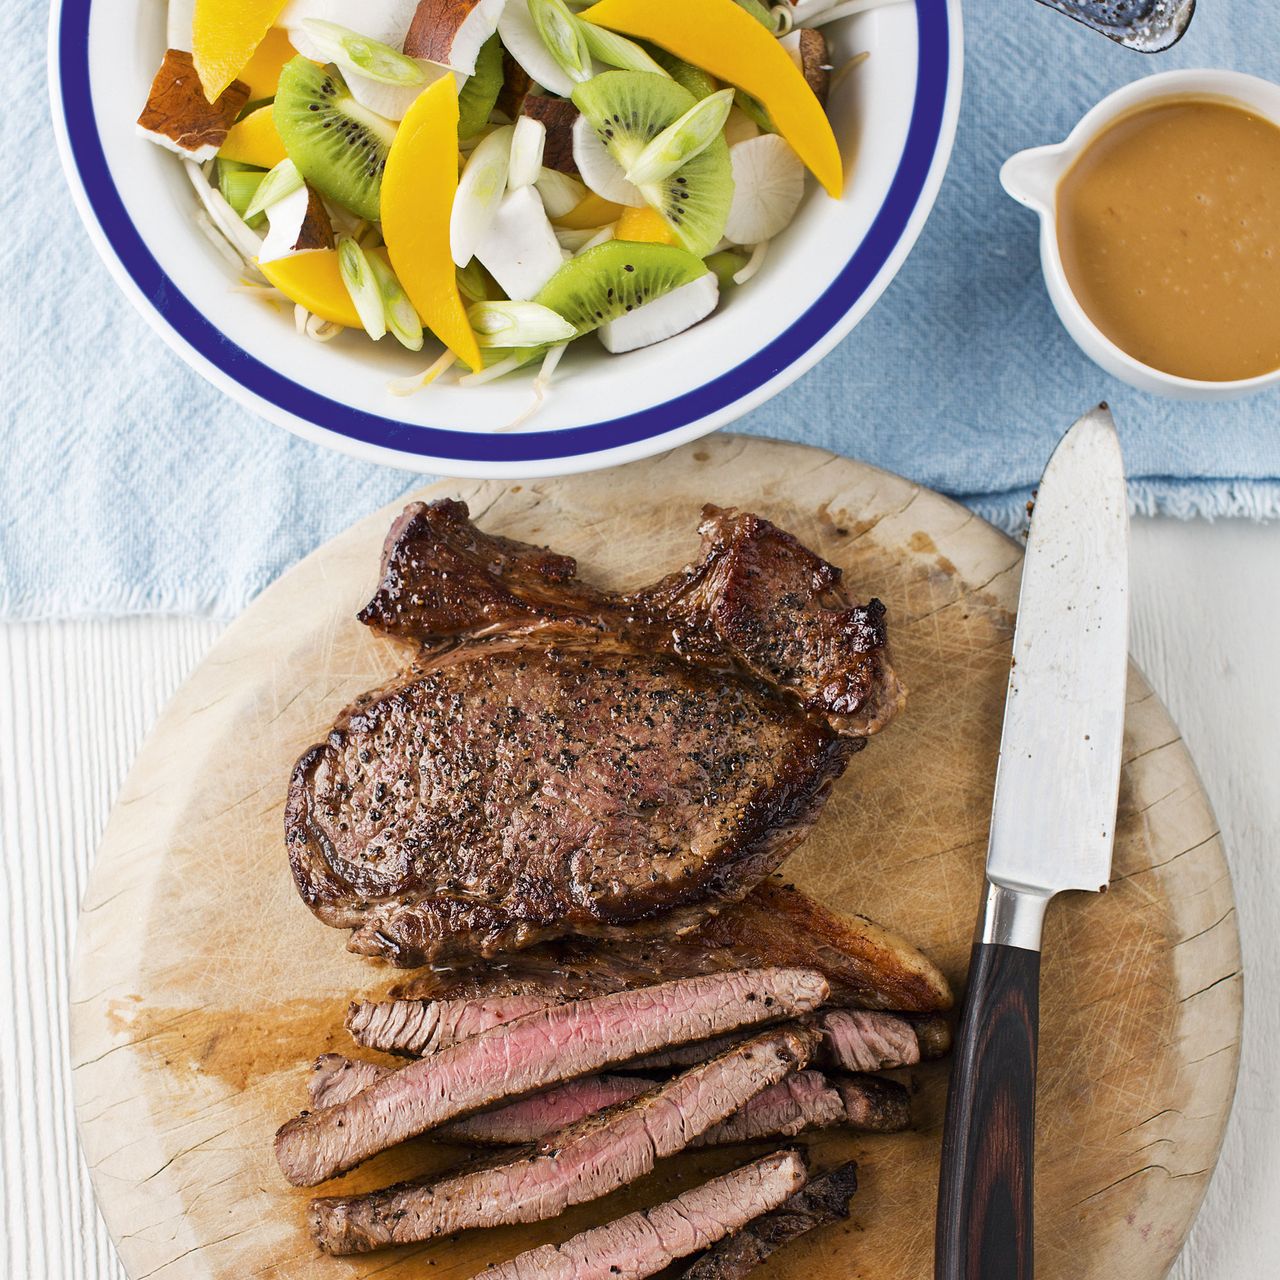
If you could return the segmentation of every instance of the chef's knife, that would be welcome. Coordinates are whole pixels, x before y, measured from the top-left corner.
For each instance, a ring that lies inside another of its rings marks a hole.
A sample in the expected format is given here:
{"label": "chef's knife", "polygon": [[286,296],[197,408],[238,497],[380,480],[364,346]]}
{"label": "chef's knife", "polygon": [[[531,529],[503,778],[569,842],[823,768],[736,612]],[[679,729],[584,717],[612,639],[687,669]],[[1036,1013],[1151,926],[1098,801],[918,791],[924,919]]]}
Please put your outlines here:
{"label": "chef's knife", "polygon": [[1124,721],[1128,639],[1126,490],[1120,446],[1105,404],[1079,420],[1059,443],[1044,474],[1036,500],[1025,558],[997,772],[986,867],[987,883],[953,1062],[944,1131],[935,1256],[935,1280],[1029,1280],[1033,1273],[1032,1190],[1041,926],[1049,899],[1063,890],[1106,890],[1110,876]]}

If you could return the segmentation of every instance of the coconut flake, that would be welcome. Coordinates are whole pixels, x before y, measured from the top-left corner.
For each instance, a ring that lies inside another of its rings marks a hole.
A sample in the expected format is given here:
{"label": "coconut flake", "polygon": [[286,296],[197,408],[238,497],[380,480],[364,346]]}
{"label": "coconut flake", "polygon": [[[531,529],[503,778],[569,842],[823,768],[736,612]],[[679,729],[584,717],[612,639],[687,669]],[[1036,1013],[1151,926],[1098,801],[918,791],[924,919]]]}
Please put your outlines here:
{"label": "coconut flake", "polygon": [[425,59],[451,68],[467,77],[475,73],[477,57],[482,46],[497,30],[507,0],[420,0],[403,39],[403,51],[411,57]]}
{"label": "coconut flake", "polygon": [[298,253],[334,247],[334,234],[326,208],[316,192],[305,184],[265,208],[269,229],[258,252],[258,263],[267,263],[289,257]]}
{"label": "coconut flake", "polygon": [[172,152],[199,164],[214,158],[248,99],[250,87],[235,79],[212,104],[206,98],[190,52],[169,48],[154,78],[147,101],[137,121],[137,129],[140,135]]}

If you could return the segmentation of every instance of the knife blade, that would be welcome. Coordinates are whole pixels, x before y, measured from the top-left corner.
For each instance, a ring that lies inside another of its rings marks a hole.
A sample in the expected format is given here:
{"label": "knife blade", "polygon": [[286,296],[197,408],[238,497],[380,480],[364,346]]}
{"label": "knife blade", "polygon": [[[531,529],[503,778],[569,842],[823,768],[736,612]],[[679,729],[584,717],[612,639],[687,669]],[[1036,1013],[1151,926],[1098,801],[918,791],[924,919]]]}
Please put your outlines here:
{"label": "knife blade", "polygon": [[1062,890],[1105,890],[1110,874],[1123,740],[1128,639],[1127,506],[1122,454],[1112,418],[1104,404],[1074,423],[1050,458],[1037,495],[1024,564],[989,835],[986,888],[953,1061],[944,1132],[935,1253],[936,1280],[1029,1280],[1033,1273],[1032,1172],[1041,927],[1048,902]]}

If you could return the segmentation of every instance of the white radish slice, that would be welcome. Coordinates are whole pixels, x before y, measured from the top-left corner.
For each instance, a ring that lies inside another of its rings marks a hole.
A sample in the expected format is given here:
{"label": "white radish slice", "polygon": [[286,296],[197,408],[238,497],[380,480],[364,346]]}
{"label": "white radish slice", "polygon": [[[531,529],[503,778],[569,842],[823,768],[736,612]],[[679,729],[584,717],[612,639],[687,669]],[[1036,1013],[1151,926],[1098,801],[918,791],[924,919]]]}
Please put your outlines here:
{"label": "white radish slice", "polygon": [[[300,54],[319,62],[329,62],[329,55],[312,38],[303,24],[308,18],[336,23],[397,50],[403,47],[404,39],[418,7],[417,0],[289,0],[275,24],[287,29],[291,43]],[[388,85],[354,71],[344,71],[344,78],[356,102],[389,120],[400,121],[423,90],[447,73],[445,68],[422,59],[413,59],[425,76],[422,84],[409,86]]]}
{"label": "white radish slice", "polygon": [[507,187],[512,139],[516,129],[510,126],[504,126],[487,135],[475,148],[460,177],[452,208],[450,223],[450,243],[453,260],[458,267],[465,267],[475,255],[477,247],[488,233]]}
{"label": "white radish slice", "polygon": [[766,134],[739,143],[729,149],[735,188],[725,229],[725,236],[735,244],[756,244],[772,237],[784,229],[794,216],[804,194],[805,174],[803,164],[788,143],[776,134]]}
{"label": "white radish slice", "polygon": [[326,62],[330,59],[324,49],[312,39],[304,25],[306,20],[315,19],[338,24],[399,51],[403,49],[404,40],[418,8],[418,0],[289,0],[276,19],[276,25],[285,28],[295,49],[301,54],[316,61]]}
{"label": "white radish slice", "polygon": [[326,62],[335,62],[344,73],[364,74],[379,82],[399,87],[424,87],[427,73],[413,60],[395,48],[338,24],[320,19],[305,19],[302,25],[310,40],[327,53]]}
{"label": "white radish slice", "polygon": [[715,273],[708,273],[599,327],[597,331],[603,345],[614,354],[630,351],[662,341],[691,327],[712,313],[718,304],[719,290]]}
{"label": "white radish slice", "polygon": [[536,295],[564,262],[564,255],[535,187],[525,186],[504,196],[485,235],[478,245],[475,255],[512,301],[526,301]]}
{"label": "white radish slice", "polygon": [[584,115],[579,115],[573,126],[573,150],[574,162],[585,185],[602,198],[616,203],[639,208],[647,203],[637,188],[627,180],[622,169],[609,153]]}
{"label": "white radish slice", "polygon": [[587,187],[569,175],[554,169],[543,167],[535,184],[542,198],[548,216],[553,219],[563,216],[578,206],[587,194]]}
{"label": "white radish slice", "polygon": [[508,190],[514,190],[535,184],[540,176],[546,137],[546,128],[542,122],[528,115],[521,115],[516,122],[510,146],[510,162],[507,180]]}
{"label": "white radish slice", "polygon": [[571,96],[576,83],[554,58],[545,45],[529,10],[527,0],[508,0],[498,20],[497,29],[502,43],[507,51],[532,79],[554,93],[567,98]]}
{"label": "white radish slice", "polygon": [[760,136],[761,131],[756,122],[736,105],[731,110],[725,124],[724,133],[725,140],[728,146],[732,147],[738,143]]}

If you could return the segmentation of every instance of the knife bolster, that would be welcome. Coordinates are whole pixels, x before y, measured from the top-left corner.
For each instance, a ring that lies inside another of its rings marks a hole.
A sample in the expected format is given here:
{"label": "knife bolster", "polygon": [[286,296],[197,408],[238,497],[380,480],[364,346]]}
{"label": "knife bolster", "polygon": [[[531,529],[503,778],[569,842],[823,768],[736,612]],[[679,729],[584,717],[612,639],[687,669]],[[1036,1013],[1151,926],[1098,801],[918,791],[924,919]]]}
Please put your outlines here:
{"label": "knife bolster", "polygon": [[976,941],[980,943],[1010,946],[1036,952],[1040,950],[1044,916],[1052,894],[988,883],[984,907],[981,913]]}

